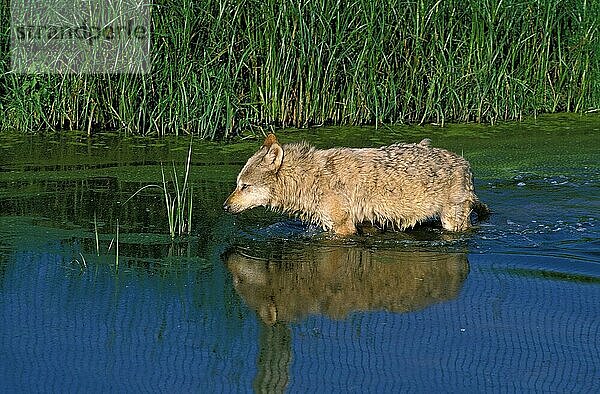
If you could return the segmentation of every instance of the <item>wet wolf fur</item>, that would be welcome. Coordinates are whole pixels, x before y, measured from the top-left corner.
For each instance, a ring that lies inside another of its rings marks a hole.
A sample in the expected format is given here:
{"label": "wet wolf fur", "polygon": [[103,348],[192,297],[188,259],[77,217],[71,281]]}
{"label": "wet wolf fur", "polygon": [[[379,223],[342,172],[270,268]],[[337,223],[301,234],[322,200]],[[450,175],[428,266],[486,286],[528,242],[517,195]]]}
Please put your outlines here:
{"label": "wet wolf fur", "polygon": [[272,209],[298,215],[302,220],[314,223],[339,235],[348,235],[356,233],[357,225],[366,224],[403,230],[427,220],[439,218],[444,229],[451,231],[462,231],[471,227],[470,214],[474,210],[481,218],[489,213],[487,206],[479,201],[473,190],[473,183],[469,163],[462,157],[443,149],[430,147],[428,138],[417,144],[396,144],[379,148],[338,148],[319,150],[303,142],[280,145],[274,134],[269,134],[261,147],[247,162],[237,177],[237,187],[224,203],[224,208],[234,214],[258,206],[266,206]]}

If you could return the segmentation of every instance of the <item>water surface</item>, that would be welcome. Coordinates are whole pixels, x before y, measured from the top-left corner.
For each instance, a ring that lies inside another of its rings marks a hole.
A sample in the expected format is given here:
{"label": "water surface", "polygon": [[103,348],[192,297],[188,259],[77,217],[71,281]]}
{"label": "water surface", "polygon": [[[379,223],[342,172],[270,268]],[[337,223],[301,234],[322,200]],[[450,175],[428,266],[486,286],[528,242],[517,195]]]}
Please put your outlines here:
{"label": "water surface", "polygon": [[495,392],[518,391],[597,392],[600,388],[600,243],[599,230],[600,116],[551,116],[521,123],[495,126],[457,125],[444,128],[422,127],[319,129],[280,134],[282,142],[305,139],[318,146],[377,146],[397,141],[416,142],[428,136],[433,144],[462,154],[472,163],[478,195],[495,213],[468,233],[449,234],[434,226],[410,231],[337,239],[289,218],[259,208],[234,217],[222,211],[221,205],[234,186],[236,173],[261,142],[249,141],[226,145],[195,141],[191,175],[194,197],[191,235],[173,242],[168,234],[163,192],[149,187],[127,201],[142,186],[161,183],[161,164],[170,170],[173,162],[181,175],[187,154],[189,139],[152,140],[114,135],[0,136],[0,381],[3,392],[203,391],[374,392]]}

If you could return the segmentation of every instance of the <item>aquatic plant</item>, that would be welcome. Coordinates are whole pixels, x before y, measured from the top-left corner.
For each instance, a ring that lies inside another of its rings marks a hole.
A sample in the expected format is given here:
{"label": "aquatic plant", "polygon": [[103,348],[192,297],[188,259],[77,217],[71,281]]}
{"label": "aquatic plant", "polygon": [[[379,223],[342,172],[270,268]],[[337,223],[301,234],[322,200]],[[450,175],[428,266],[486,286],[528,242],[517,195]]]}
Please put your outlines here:
{"label": "aquatic plant", "polygon": [[[116,223],[116,236],[112,238],[110,243],[108,247],[108,252],[110,252],[114,244],[115,246],[115,271],[118,272],[119,268],[119,221],[117,218]],[[98,248],[98,257],[100,257],[99,250]]]}
{"label": "aquatic plant", "polygon": [[164,169],[161,164],[162,183],[162,187],[164,194],[166,211],[169,225],[169,230],[172,240],[176,235],[180,236],[191,233],[191,227],[193,203],[193,189],[189,181],[189,176],[191,165],[191,160],[192,148],[190,144],[183,182],[180,188],[179,177],[174,162],[172,169],[172,182],[174,185],[174,195],[172,196],[169,192],[168,182],[166,181]]}
{"label": "aquatic plant", "polygon": [[36,131],[41,130],[117,130],[143,134],[192,134],[211,139],[224,138],[243,131],[277,127],[333,124],[437,123],[475,121],[492,123],[545,112],[598,110],[600,106],[600,1],[574,0],[439,1],[433,0],[403,1],[399,0],[338,2],[254,1],[157,0],[152,7],[151,72],[144,74],[18,74],[10,70],[8,7],[0,6],[0,109],[0,130]]}
{"label": "aquatic plant", "polygon": [[95,211],[94,214],[94,229],[95,243],[96,253],[99,258],[100,255],[99,236],[98,230],[97,219],[97,215]]}
{"label": "aquatic plant", "polygon": [[118,273],[119,265],[119,221],[117,218],[116,225],[116,245],[115,264],[115,268]]}
{"label": "aquatic plant", "polygon": [[165,210],[168,221],[168,229],[172,240],[177,236],[189,235],[191,231],[193,203],[193,187],[189,180],[191,168],[192,144],[190,141],[183,179],[181,181],[174,162],[172,163],[171,180],[167,180],[162,162],[161,167],[162,184],[152,184],[144,186],[139,189],[124,202],[125,204],[142,191],[149,188],[160,188],[163,194],[165,203]]}

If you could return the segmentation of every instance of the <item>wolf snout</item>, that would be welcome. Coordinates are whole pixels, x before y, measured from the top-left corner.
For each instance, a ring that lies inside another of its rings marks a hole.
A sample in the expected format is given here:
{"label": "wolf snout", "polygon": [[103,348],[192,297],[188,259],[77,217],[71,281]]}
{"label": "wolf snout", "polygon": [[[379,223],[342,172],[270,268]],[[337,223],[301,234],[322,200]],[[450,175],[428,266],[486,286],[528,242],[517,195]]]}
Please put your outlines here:
{"label": "wolf snout", "polygon": [[239,208],[234,202],[232,205],[231,198],[228,198],[223,204],[223,209],[227,212],[234,214],[239,213]]}

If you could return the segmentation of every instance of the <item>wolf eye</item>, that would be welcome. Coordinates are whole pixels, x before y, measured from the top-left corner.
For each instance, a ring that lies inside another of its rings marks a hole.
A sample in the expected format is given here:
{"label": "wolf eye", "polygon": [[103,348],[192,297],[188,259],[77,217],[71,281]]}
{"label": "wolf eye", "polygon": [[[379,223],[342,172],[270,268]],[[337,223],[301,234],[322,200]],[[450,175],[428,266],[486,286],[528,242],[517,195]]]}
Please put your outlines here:
{"label": "wolf eye", "polygon": [[241,187],[242,192],[244,190],[245,190],[251,186],[248,184],[242,184]]}

